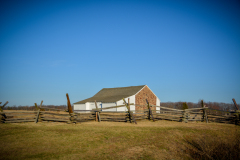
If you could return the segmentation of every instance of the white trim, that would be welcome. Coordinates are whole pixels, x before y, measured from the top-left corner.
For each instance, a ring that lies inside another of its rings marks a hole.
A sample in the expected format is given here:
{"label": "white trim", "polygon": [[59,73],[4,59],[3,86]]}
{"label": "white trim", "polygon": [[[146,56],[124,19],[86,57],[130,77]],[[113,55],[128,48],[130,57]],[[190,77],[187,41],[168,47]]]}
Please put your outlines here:
{"label": "white trim", "polygon": [[135,95],[137,95],[141,90],[147,86],[148,85],[144,85],[144,87],[138,91]]}

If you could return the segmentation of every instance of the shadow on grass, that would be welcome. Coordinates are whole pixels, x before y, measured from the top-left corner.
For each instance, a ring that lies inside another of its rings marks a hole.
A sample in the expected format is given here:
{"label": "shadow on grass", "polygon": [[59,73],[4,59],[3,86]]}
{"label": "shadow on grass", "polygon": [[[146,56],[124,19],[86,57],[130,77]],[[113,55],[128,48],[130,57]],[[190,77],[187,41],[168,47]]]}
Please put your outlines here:
{"label": "shadow on grass", "polygon": [[194,159],[209,160],[240,160],[240,133],[236,131],[236,132],[231,135],[233,136],[228,136],[231,138],[225,139],[224,139],[220,137],[212,136],[208,136],[206,135],[200,138],[190,138],[186,139],[185,137],[185,142],[188,144],[185,151],[190,157]]}

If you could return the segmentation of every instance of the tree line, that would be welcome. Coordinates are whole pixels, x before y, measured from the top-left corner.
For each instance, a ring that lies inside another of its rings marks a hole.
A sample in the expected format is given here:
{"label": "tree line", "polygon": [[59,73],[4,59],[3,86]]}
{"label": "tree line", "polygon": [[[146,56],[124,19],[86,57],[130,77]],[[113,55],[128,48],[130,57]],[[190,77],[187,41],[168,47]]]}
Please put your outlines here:
{"label": "tree line", "polygon": [[[18,106],[14,105],[15,106],[8,106],[4,107],[4,110],[28,110],[32,111],[37,110],[37,109],[34,104],[34,106],[20,106],[22,105]],[[66,110],[68,109],[66,105],[42,105],[42,107],[44,107],[56,109],[61,109]],[[39,105],[38,106],[39,108]]]}
{"label": "tree line", "polygon": [[[188,102],[161,102],[161,106],[177,109],[183,109],[198,108],[202,107],[202,103],[200,100],[198,103]],[[215,102],[204,102],[203,100],[203,104],[204,106],[209,108],[212,109],[227,111],[231,111],[236,110],[236,109],[233,103],[229,103]],[[239,104],[236,105],[240,106]]]}
{"label": "tree line", "polygon": [[[161,102],[161,106],[177,109],[183,109],[198,108],[202,107],[201,101],[197,102],[199,103],[187,102]],[[203,106],[204,105],[209,108],[219,110],[227,111],[231,111],[236,110],[236,109],[233,103],[229,103],[215,102],[203,102]],[[6,110],[36,110],[36,107],[34,106],[18,106],[14,105],[16,106],[7,106],[3,108]],[[67,105],[43,105],[43,107],[51,108],[55,109],[59,109],[68,110]],[[240,104],[237,105],[240,106]]]}

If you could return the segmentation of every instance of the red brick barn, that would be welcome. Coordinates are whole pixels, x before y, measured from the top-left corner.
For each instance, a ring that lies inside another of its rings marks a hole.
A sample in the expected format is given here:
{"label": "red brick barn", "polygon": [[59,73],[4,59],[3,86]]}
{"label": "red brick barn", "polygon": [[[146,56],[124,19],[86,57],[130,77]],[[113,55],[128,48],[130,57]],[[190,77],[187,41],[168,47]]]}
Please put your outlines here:
{"label": "red brick barn", "polygon": [[[91,110],[95,108],[95,99],[97,102],[97,104],[99,108],[103,108],[122,105],[124,104],[122,98],[124,98],[127,102],[129,97],[130,99],[130,103],[133,103],[139,105],[146,105],[146,98],[150,104],[160,106],[160,100],[151,90],[147,85],[142,85],[140,86],[121,87],[115,88],[104,88],[101,90],[96,94],[94,96],[84,100],[74,103],[74,109],[75,111],[80,110]],[[131,105],[129,109],[135,112],[136,111],[143,110],[148,108],[146,107]],[[118,108],[114,108],[106,110],[108,111],[126,111],[126,107],[120,107]],[[154,107],[151,109],[156,110],[160,110],[159,106],[158,108]]]}

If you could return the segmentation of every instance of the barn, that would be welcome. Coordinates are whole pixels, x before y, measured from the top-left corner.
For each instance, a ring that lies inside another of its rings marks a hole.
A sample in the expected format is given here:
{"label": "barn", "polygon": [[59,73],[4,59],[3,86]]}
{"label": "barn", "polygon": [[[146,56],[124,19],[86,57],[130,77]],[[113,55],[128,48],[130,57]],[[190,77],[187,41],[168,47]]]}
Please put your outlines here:
{"label": "barn", "polygon": [[[104,88],[94,95],[94,96],[84,100],[74,103],[74,111],[76,112],[79,110],[91,110],[96,108],[95,105],[95,99],[99,108],[103,108],[122,105],[124,104],[122,98],[125,98],[126,102],[128,101],[128,98],[130,98],[130,103],[133,103],[139,105],[145,105],[146,103],[146,98],[150,104],[160,106],[160,100],[151,90],[147,85],[143,85],[139,86],[120,87],[114,88]],[[147,109],[146,107],[131,105],[130,108],[131,111],[136,112],[140,110]],[[126,107],[121,107],[117,108],[113,108],[104,110],[105,111],[127,111]],[[158,108],[154,107],[151,109],[156,110],[160,110],[159,106]]]}

